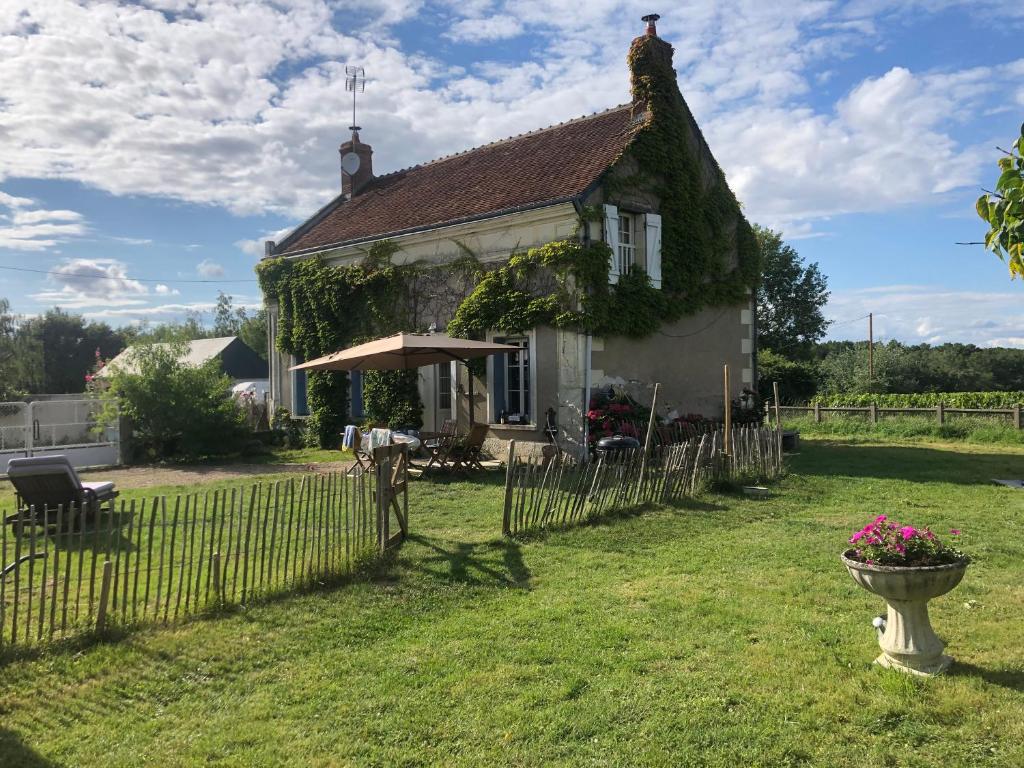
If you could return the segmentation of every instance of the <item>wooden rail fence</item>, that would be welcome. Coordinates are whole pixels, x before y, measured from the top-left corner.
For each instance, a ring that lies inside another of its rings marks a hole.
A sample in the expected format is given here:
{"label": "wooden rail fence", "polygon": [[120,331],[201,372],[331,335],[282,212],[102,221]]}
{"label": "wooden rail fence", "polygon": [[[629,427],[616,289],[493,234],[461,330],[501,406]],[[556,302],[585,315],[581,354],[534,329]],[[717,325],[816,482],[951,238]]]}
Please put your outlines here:
{"label": "wooden rail fence", "polygon": [[[123,501],[116,511],[75,529],[65,524],[68,512],[65,508],[30,510],[29,522],[0,529],[0,649],[67,638],[119,626],[169,622],[213,608],[246,604],[265,596],[306,587],[352,573],[360,562],[401,541],[408,531],[407,472],[404,447],[382,449],[374,471],[317,475],[212,492]],[[399,531],[390,534],[391,513],[398,518]]]}
{"label": "wooden rail fence", "polygon": [[582,463],[564,453],[544,461],[533,457],[521,458],[516,455],[514,440],[509,443],[502,532],[507,535],[555,526],[569,525],[617,509],[623,509],[649,502],[669,502],[697,494],[713,482],[726,481],[756,482],[777,478],[784,470],[780,431],[764,427],[736,427],[731,432],[730,454],[723,451],[725,432],[721,429],[678,443],[654,447],[646,459],[641,449],[628,454],[600,456],[594,461]]}
{"label": "wooden rail fence", "polygon": [[880,407],[875,404],[864,406],[822,406],[816,404],[789,406],[766,404],[766,412],[769,416],[777,411],[787,413],[811,414],[816,422],[821,422],[824,416],[831,414],[858,415],[866,416],[870,423],[877,424],[880,417],[888,415],[904,415],[933,416],[939,424],[944,424],[947,416],[995,416],[1013,423],[1016,429],[1022,429],[1022,409],[1020,405],[1016,405],[1011,408],[989,409],[954,408],[939,404],[934,407],[908,407],[902,408]]}

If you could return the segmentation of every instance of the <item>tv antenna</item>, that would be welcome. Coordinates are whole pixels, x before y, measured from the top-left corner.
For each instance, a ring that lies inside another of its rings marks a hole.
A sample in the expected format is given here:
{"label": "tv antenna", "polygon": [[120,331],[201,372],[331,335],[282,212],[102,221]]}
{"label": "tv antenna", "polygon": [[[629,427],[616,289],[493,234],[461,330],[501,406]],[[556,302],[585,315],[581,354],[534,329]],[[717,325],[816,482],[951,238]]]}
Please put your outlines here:
{"label": "tv antenna", "polygon": [[356,122],[356,99],[357,93],[361,93],[365,91],[365,71],[363,67],[357,66],[346,65],[345,70],[346,77],[345,84],[346,90],[352,92],[352,124],[349,129],[355,134],[360,128]]}

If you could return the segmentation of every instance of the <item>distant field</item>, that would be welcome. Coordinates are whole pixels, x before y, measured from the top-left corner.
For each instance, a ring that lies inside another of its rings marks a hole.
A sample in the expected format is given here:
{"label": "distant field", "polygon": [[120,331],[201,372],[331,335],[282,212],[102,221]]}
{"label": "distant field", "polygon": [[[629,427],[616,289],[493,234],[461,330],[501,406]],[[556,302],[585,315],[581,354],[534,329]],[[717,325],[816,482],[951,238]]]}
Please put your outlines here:
{"label": "distant field", "polygon": [[[497,473],[483,483],[414,481],[410,510],[411,539],[372,573],[345,586],[269,602],[223,617],[141,632],[117,643],[17,660],[0,669],[0,766],[370,765],[845,766],[1024,766],[1024,677],[1019,641],[1024,615],[1024,493],[993,485],[989,478],[1024,476],[1024,450],[1015,446],[836,444],[807,439],[769,500],[710,494],[684,507],[656,507],[575,529],[515,541],[499,537],[503,486]],[[933,604],[932,619],[958,662],[947,676],[922,682],[871,666],[878,647],[870,622],[883,604],[854,585],[837,558],[850,531],[880,513],[941,531],[961,527],[975,560],[958,590]]]}

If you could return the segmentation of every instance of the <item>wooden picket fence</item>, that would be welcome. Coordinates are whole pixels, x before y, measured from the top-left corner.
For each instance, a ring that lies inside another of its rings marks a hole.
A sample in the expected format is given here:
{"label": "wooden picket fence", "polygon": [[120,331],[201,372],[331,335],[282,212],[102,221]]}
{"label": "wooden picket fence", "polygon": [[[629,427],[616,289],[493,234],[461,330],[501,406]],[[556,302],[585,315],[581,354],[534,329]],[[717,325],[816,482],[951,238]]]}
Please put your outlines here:
{"label": "wooden picket fence", "polygon": [[772,428],[751,426],[731,429],[729,451],[725,452],[724,430],[720,429],[679,443],[657,446],[646,455],[641,449],[626,455],[601,456],[587,463],[579,462],[565,453],[543,461],[532,456],[525,459],[516,456],[514,441],[510,441],[506,476],[503,533],[508,535],[555,526],[569,525],[613,510],[630,508],[649,502],[666,503],[697,494],[714,482],[764,482],[780,477],[784,469],[780,432]]}
{"label": "wooden picket fence", "polygon": [[[396,458],[384,453],[374,471],[317,475],[232,489],[121,502],[117,510],[75,529],[65,524],[66,509],[30,510],[29,522],[0,530],[0,563],[5,564],[0,582],[0,649],[62,639],[121,626],[171,622],[192,615],[334,580],[353,572],[362,561],[400,542],[407,532],[407,472],[404,451]],[[398,518],[399,531],[390,533],[391,512]]]}

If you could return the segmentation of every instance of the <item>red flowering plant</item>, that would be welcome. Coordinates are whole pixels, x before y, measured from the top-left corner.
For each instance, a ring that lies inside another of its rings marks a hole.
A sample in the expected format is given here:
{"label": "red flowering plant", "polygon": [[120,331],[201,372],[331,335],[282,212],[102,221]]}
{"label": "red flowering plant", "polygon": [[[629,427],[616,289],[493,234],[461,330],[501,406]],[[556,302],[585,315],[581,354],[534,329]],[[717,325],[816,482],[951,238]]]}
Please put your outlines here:
{"label": "red flowering plant", "polygon": [[618,434],[637,437],[645,432],[649,414],[649,408],[641,405],[626,393],[609,389],[597,393],[591,398],[587,415],[589,427],[589,441],[592,445],[601,438]]}
{"label": "red flowering plant", "polygon": [[[959,548],[944,544],[929,528],[917,528],[890,520],[884,515],[880,515],[851,536],[848,542],[855,547],[846,555],[852,559],[870,565],[914,567],[943,565],[959,562],[968,558]],[[961,532],[957,529],[951,529],[950,534],[956,538]]]}

